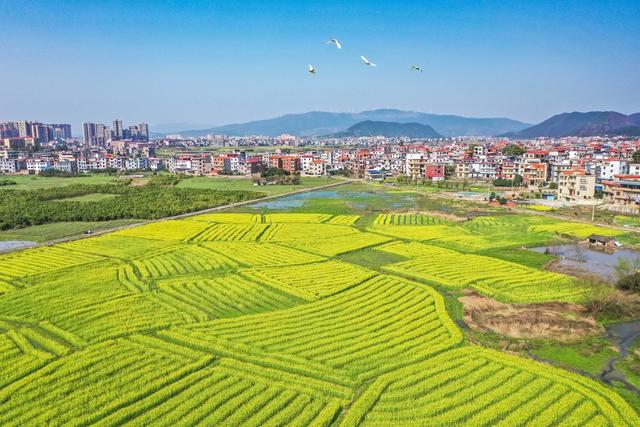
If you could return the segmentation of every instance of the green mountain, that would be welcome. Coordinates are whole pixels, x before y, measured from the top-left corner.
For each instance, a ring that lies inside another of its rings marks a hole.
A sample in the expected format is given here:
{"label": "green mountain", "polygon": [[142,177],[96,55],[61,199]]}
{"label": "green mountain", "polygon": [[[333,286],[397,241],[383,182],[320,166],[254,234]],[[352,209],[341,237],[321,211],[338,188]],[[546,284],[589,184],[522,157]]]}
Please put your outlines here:
{"label": "green mountain", "polygon": [[396,137],[423,138],[441,138],[442,136],[430,126],[417,123],[403,123],[366,120],[358,123],[350,127],[345,131],[334,134],[335,137],[354,137],[373,136]]}
{"label": "green mountain", "polygon": [[256,135],[275,136],[286,133],[298,136],[318,136],[332,134],[342,131],[351,126],[363,121],[379,121],[403,123],[417,123],[430,126],[443,136],[490,136],[522,130],[532,125],[505,118],[471,118],[452,115],[441,115],[391,109],[380,109],[355,113],[310,112],[301,114],[289,114],[270,119],[215,127],[177,132],[185,136],[203,136],[209,134],[222,134],[234,136]]}

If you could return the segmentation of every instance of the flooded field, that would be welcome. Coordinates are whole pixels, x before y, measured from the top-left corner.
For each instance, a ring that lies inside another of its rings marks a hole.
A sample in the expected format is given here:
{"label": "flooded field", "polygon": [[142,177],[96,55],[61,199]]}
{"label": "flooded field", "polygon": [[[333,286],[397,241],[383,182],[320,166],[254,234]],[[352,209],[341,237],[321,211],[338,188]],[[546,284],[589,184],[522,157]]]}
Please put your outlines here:
{"label": "flooded field", "polygon": [[532,248],[531,250],[542,253],[547,253],[558,258],[558,266],[563,267],[567,267],[584,271],[601,276],[610,281],[615,281],[615,267],[621,259],[631,260],[640,258],[640,252],[627,249],[618,249],[613,252],[606,252],[589,248],[579,244],[565,244],[567,245],[548,246]]}
{"label": "flooded field", "polygon": [[32,247],[37,245],[37,242],[27,241],[0,241],[0,253],[5,252]]}

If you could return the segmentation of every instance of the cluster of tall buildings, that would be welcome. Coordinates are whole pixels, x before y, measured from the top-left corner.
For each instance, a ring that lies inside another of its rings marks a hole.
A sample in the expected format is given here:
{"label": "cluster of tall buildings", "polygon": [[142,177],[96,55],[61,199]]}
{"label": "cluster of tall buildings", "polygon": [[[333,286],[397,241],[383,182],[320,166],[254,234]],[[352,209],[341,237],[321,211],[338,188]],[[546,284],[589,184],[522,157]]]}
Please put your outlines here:
{"label": "cluster of tall buildings", "polygon": [[87,122],[83,123],[83,137],[85,145],[105,147],[109,141],[127,140],[136,141],[149,141],[149,127],[147,123],[141,123],[136,125],[132,125],[124,128],[122,120],[114,120],[111,127],[105,125],[101,123],[97,123]]}
{"label": "cluster of tall buildings", "polygon": [[4,122],[0,123],[0,141],[9,140],[7,143],[20,143],[25,146],[38,144],[42,145],[52,141],[72,139],[71,124],[48,124],[32,121],[21,120],[13,122]]}

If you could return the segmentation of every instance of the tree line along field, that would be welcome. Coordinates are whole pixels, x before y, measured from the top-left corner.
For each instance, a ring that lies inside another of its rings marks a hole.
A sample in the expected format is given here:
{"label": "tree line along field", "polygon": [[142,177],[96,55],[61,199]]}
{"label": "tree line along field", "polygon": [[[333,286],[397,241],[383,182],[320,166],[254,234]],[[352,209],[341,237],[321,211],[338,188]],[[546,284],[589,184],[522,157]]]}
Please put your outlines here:
{"label": "tree line along field", "polygon": [[[461,224],[422,215],[379,216],[365,230],[356,228],[358,215],[213,213],[179,220],[157,222],[104,235],[0,256],[0,425],[297,425],[301,426],[412,425],[565,425],[640,426],[638,412],[609,387],[581,375],[468,343],[450,315],[439,290],[468,288],[505,302],[580,301],[584,296],[584,284],[569,276],[546,272],[513,260],[500,260],[485,253],[558,239],[560,234],[583,235],[586,226],[527,216],[483,217]],[[381,264],[357,262],[376,253]]]}

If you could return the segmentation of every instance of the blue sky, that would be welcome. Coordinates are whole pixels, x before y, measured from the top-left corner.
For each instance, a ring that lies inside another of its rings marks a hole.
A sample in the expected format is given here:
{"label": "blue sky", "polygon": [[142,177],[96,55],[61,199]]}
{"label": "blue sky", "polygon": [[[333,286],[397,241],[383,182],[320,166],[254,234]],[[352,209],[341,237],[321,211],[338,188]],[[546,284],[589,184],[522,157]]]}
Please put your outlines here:
{"label": "blue sky", "polygon": [[[220,124],[272,117],[283,113],[312,111],[355,111],[385,107],[482,117],[500,116],[536,122],[563,111],[607,109],[628,113],[640,111],[640,1],[620,1],[330,1],[64,1],[0,0],[0,119],[28,119],[55,122],[109,121],[118,117],[130,122]],[[333,36],[344,43],[341,52],[324,43]],[[365,68],[358,56],[365,55],[378,64],[377,68]],[[409,72],[412,63],[423,65],[424,73]],[[316,77],[306,73],[307,63],[319,69]]]}

